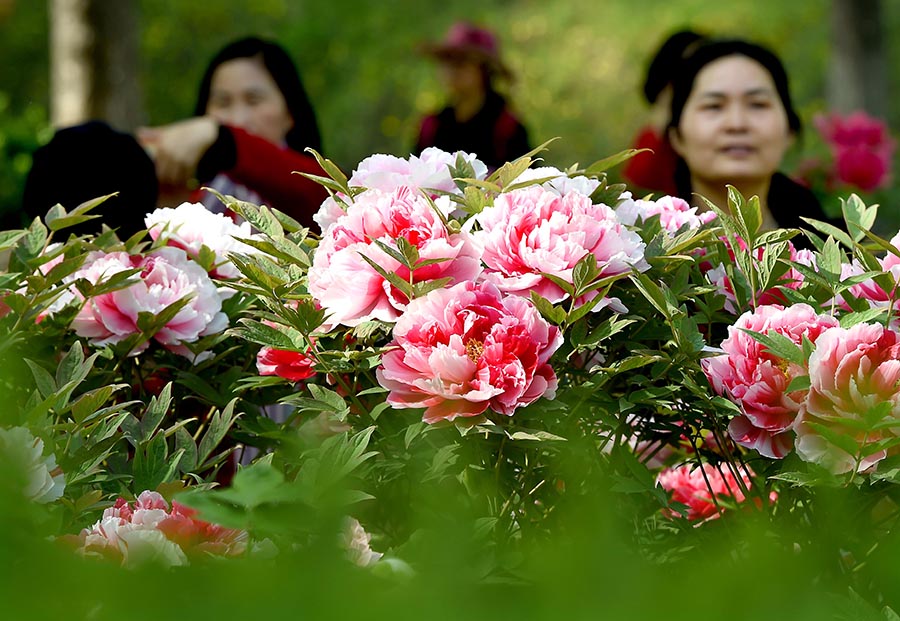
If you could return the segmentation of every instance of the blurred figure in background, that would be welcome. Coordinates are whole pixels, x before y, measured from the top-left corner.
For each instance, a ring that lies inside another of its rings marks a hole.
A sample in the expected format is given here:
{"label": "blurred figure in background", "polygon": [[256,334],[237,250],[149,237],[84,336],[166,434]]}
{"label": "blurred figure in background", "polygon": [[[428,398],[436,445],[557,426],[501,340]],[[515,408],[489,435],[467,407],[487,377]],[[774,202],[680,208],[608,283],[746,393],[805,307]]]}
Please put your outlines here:
{"label": "blurred figure in background", "polygon": [[676,195],[675,172],[677,156],[667,141],[665,133],[669,118],[672,93],[671,82],[679,64],[690,49],[703,39],[702,35],[690,30],[682,30],[671,34],[657,51],[647,68],[643,88],[643,94],[647,103],[651,106],[649,122],[638,133],[633,142],[633,149],[650,149],[653,153],[645,152],[637,155],[628,161],[622,175],[629,184],[641,189],[668,195]]}
{"label": "blurred figure in background", "polygon": [[[780,60],[770,51],[756,44],[741,40],[713,40],[702,43],[684,60],[674,78],[668,134],[669,141],[679,158],[675,177],[679,196],[702,210],[707,208],[698,195],[705,197],[721,208],[727,208],[727,185],[733,185],[747,198],[756,195],[760,198],[763,231],[778,228],[807,228],[801,217],[827,220],[819,202],[810,190],[793,181],[779,171],[785,153],[801,129],[801,121],[793,107],[786,72]],[[794,242],[804,242],[799,236]]]}
{"label": "blurred figure in background", "polygon": [[164,191],[177,196],[179,191],[191,190],[191,200],[201,200],[212,211],[223,211],[224,207],[214,195],[196,188],[204,185],[246,201],[266,204],[288,214],[306,226],[315,227],[312,217],[328,194],[322,186],[294,172],[324,174],[314,158],[303,151],[308,147],[321,151],[321,140],[315,116],[295,65],[283,48],[272,42],[250,36],[229,44],[212,59],[202,79],[194,117],[168,125],[138,130],[139,138],[154,160],[158,177]]}
{"label": "blurred figure in background", "polygon": [[99,234],[103,223],[116,230],[120,239],[126,239],[144,228],[144,215],[156,208],[158,188],[153,162],[133,136],[116,131],[104,122],[92,121],[86,123],[58,130],[49,142],[35,151],[31,168],[25,183],[21,212],[14,214],[4,223],[6,228],[17,228],[28,225],[35,217],[44,218],[48,210],[59,202],[68,212],[86,201],[116,192],[119,192],[93,209],[90,213],[100,217],[65,229],[64,233]]}
{"label": "blurred figure in background", "polygon": [[498,41],[493,33],[467,22],[458,22],[452,25],[443,41],[423,46],[423,51],[438,62],[441,76],[447,90],[448,105],[438,113],[426,117],[421,125],[415,149],[417,153],[428,147],[436,147],[449,152],[460,150],[474,154],[489,167],[493,169],[528,152],[530,148],[526,129],[513,112],[505,98],[496,90],[495,83],[500,80],[510,81],[513,75],[500,58]]}

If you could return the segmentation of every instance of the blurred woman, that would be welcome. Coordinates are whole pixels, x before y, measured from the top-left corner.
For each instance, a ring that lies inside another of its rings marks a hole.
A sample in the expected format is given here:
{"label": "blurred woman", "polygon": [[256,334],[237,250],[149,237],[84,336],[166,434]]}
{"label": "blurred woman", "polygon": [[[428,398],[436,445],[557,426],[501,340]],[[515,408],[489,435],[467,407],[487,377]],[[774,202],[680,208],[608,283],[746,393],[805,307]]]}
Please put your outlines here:
{"label": "blurred woman", "polygon": [[[138,130],[139,138],[154,160],[162,190],[183,189],[190,185],[205,186],[246,201],[266,204],[290,215],[306,226],[315,226],[311,217],[328,194],[320,185],[294,172],[323,173],[314,158],[303,152],[306,147],[321,150],[321,141],[314,113],[295,66],[286,51],[275,43],[252,37],[230,43],[213,58],[202,79],[194,117],[165,126]],[[201,201],[214,212],[225,208],[213,194],[194,190],[192,198]]]}
{"label": "blurred woman", "polygon": [[697,196],[703,196],[722,208],[727,208],[727,185],[735,186],[745,197],[758,196],[760,200],[763,230],[807,227],[800,217],[827,220],[818,201],[811,191],[778,172],[786,151],[792,144],[801,128],[801,122],[792,104],[787,75],[781,62],[771,51],[742,39],[704,42],[684,60],[674,78],[668,138],[679,159],[676,171],[676,184],[679,196],[704,210],[706,205]]}
{"label": "blurred woman", "polygon": [[424,51],[439,63],[441,77],[447,89],[448,105],[438,113],[426,117],[422,122],[416,146],[417,153],[428,147],[436,147],[449,152],[460,150],[474,154],[489,167],[493,169],[530,151],[526,128],[512,111],[507,101],[495,89],[495,80],[512,78],[512,74],[500,58],[498,42],[492,32],[465,22],[458,22],[451,27],[443,41],[425,46]]}

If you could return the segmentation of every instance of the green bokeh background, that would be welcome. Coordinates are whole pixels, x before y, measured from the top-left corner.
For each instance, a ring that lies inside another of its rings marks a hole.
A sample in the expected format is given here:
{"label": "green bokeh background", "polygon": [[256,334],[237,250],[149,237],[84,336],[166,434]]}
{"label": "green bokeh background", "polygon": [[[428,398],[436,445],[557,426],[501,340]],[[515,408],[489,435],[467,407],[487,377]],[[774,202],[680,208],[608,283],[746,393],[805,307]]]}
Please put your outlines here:
{"label": "green bokeh background", "polygon": [[[507,60],[517,75],[510,93],[536,144],[560,136],[547,158],[553,165],[585,164],[627,147],[648,113],[639,91],[645,65],[656,48],[674,28],[689,27],[711,33],[745,36],[768,44],[781,55],[792,77],[794,96],[804,120],[823,108],[829,48],[829,0],[741,0],[718,2],[707,0],[559,0],[553,3],[533,0],[456,0],[440,3],[415,0],[391,0],[376,3],[359,0],[220,0],[203,4],[179,0],[142,0],[138,1],[141,58],[140,80],[148,124],[163,124],[191,114],[199,80],[206,63],[221,46],[240,35],[256,34],[280,40],[295,57],[318,115],[326,154],[348,170],[370,153],[381,152],[407,156],[422,115],[442,105],[442,91],[432,64],[414,51],[419,42],[441,38],[451,22],[464,16],[497,31]],[[46,126],[48,102],[48,2],[16,0],[0,23],[0,171],[0,211],[14,207],[32,147],[50,138]],[[884,2],[891,86],[900,76],[900,47],[892,44],[891,34],[900,31],[900,3]],[[894,127],[900,122],[900,106],[891,106],[889,120]]]}

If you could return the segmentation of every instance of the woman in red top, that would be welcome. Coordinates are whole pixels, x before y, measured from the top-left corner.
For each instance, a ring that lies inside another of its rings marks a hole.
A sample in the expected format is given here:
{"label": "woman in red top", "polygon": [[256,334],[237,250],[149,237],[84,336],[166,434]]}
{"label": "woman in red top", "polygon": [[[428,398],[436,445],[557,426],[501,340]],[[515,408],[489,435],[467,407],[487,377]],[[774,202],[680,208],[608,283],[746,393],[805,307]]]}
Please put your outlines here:
{"label": "woman in red top", "polygon": [[[328,194],[323,187],[295,172],[323,173],[314,158],[302,151],[306,148],[321,149],[320,136],[313,111],[295,66],[284,49],[274,43],[255,38],[245,38],[228,45],[213,58],[201,82],[195,117],[165,126],[138,130],[139,138],[154,160],[158,177],[164,192],[183,188],[205,186],[246,201],[266,204],[288,214],[306,226],[315,227],[312,217]],[[202,202],[214,212],[225,209],[212,193],[195,190],[191,198]]]}

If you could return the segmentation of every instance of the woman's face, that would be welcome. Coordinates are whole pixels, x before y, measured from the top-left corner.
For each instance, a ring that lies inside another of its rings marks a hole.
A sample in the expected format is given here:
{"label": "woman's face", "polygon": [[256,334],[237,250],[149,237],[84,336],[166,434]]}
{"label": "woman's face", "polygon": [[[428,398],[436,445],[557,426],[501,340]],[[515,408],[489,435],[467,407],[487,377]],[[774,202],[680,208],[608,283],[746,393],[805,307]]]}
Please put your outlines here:
{"label": "woman's face", "polygon": [[221,123],[243,129],[277,144],[283,144],[287,133],[293,126],[294,122],[288,110],[285,99],[277,85],[261,61],[253,58],[241,58],[223,62],[214,72],[211,82],[210,95],[207,105],[207,114]]}
{"label": "woman's face", "polygon": [[461,54],[459,55],[449,55],[440,59],[439,66],[442,80],[453,98],[467,97],[477,94],[482,94],[484,90],[484,78],[481,63],[476,59]]}
{"label": "woman's face", "polygon": [[745,56],[734,55],[718,59],[705,66],[697,75],[691,92],[685,104],[678,128],[670,131],[670,140],[674,149],[685,161],[695,182],[718,185],[751,183],[767,181],[779,168],[785,152],[793,140],[786,112],[770,74],[761,64]]}

